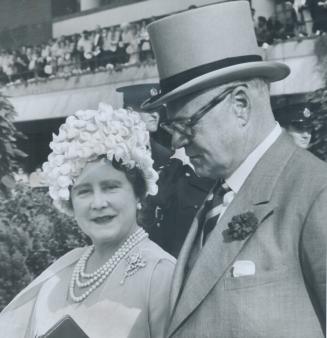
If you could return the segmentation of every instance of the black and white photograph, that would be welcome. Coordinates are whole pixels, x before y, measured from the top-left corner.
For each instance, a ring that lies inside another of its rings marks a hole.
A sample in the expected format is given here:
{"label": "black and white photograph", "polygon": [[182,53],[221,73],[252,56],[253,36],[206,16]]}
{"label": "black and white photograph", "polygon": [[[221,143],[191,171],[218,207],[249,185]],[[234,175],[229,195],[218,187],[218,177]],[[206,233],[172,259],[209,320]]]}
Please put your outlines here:
{"label": "black and white photograph", "polygon": [[327,0],[0,0],[0,338],[326,338],[327,156]]}

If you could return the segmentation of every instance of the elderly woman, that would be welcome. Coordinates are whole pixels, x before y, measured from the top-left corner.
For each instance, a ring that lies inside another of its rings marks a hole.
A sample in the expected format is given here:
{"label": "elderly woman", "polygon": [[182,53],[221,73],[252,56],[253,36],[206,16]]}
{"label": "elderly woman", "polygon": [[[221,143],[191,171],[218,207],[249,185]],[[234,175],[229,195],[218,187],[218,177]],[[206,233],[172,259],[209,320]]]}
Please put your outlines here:
{"label": "elderly woman", "polygon": [[74,216],[81,230],[91,238],[93,244],[89,247],[76,249],[63,256],[46,270],[26,288],[5,308],[0,317],[1,336],[6,338],[35,337],[43,337],[68,314],[89,338],[116,337],[163,337],[168,311],[169,289],[175,262],[173,258],[154,243],[148,239],[148,235],[137,223],[137,216],[143,198],[148,194],[155,194],[157,175],[152,166],[153,161],[149,149],[149,137],[144,124],[136,113],[122,109],[114,110],[109,106],[100,104],[98,111],[80,111],[66,120],[50,145],[52,151],[43,167],[44,173],[49,185],[49,192],[55,203],[61,210]]}

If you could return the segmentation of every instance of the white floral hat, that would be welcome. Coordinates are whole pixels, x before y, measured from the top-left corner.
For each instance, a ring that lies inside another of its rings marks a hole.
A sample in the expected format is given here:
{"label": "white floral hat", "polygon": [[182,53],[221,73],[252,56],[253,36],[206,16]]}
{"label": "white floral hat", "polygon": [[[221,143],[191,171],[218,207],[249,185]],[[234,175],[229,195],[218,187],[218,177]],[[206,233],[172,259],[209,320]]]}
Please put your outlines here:
{"label": "white floral hat", "polygon": [[70,188],[87,163],[97,158],[102,155],[106,155],[107,159],[112,161],[114,156],[117,161],[121,160],[124,165],[129,168],[137,167],[141,169],[146,182],[147,194],[154,195],[157,193],[157,187],[158,173],[152,168],[153,160],[151,156],[149,141],[149,134],[146,129],[145,125],[136,112],[123,109],[114,110],[110,105],[100,103],[98,110],[77,111],[74,115],[68,117],[65,123],[60,127],[58,135],[53,134],[53,141],[49,144],[52,151],[48,157],[48,161],[43,164],[43,169],[44,177],[49,187],[49,193],[57,207],[66,213],[71,214],[72,212],[69,207]]}

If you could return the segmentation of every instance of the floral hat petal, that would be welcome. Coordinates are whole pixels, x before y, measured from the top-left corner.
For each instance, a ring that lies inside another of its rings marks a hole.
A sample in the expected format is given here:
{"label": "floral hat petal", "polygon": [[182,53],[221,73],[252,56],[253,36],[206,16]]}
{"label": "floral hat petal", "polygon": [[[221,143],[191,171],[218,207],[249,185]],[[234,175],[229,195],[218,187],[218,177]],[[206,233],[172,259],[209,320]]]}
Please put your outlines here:
{"label": "floral hat petal", "polygon": [[87,163],[102,155],[106,156],[108,160],[112,161],[113,157],[118,160],[122,160],[123,164],[129,168],[137,167],[141,169],[146,182],[147,194],[155,195],[158,189],[156,183],[158,179],[158,174],[153,168],[153,161],[151,155],[149,139],[149,134],[145,126],[144,122],[140,119],[139,114],[133,111],[122,109],[115,110],[111,106],[100,102],[98,110],[92,110],[78,111],[73,115],[69,116],[59,130],[58,135],[53,134],[53,139],[49,146],[52,150],[48,157],[48,161],[43,164],[43,169],[44,177],[49,187],[49,194],[53,199],[56,206],[64,212],[71,214],[68,203],[70,196],[69,190]]}

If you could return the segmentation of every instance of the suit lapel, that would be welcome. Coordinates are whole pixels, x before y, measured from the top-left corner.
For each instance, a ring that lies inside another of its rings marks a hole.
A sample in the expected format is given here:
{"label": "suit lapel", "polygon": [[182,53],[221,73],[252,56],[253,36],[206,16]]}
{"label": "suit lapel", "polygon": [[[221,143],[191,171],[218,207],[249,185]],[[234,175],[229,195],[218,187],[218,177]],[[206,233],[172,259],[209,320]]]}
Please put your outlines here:
{"label": "suit lapel", "polygon": [[172,314],[181,291],[184,281],[188,259],[190,255],[194,242],[195,242],[199,224],[199,217],[201,214],[204,205],[202,205],[194,219],[188,234],[186,238],[181,251],[178,258],[171,289],[170,302],[170,313]]}
{"label": "suit lapel", "polygon": [[[253,170],[232,202],[226,211],[222,216],[217,225],[210,235],[205,245],[200,252],[197,260],[185,283],[184,287],[179,299],[175,298],[175,302],[177,301],[168,333],[171,335],[205,298],[213,287],[220,281],[226,271],[228,271],[238,255],[250,240],[252,236],[242,241],[233,241],[228,243],[223,241],[222,231],[228,228],[228,224],[231,220],[233,216],[252,211],[257,217],[259,222],[258,226],[264,226],[264,222],[273,212],[275,206],[271,201],[271,196],[280,175],[296,148],[288,139],[285,135],[281,135],[275,143],[266,153]],[[179,279],[178,287],[181,288],[185,271],[185,266],[189,257],[190,249],[194,242],[195,238],[184,244],[188,246],[187,251],[183,250],[182,264],[184,268],[184,273],[181,275],[181,269],[176,270],[175,277]],[[197,236],[195,231],[192,236]]]}
{"label": "suit lapel", "polygon": [[170,314],[172,315],[175,309],[175,306],[181,293],[186,275],[189,258],[197,237],[198,230],[200,218],[204,207],[204,203],[207,198],[212,191],[214,187],[214,183],[210,179],[211,189],[208,182],[208,193],[202,205],[196,214],[182,248],[178,257],[173,279],[172,284],[170,296]]}

